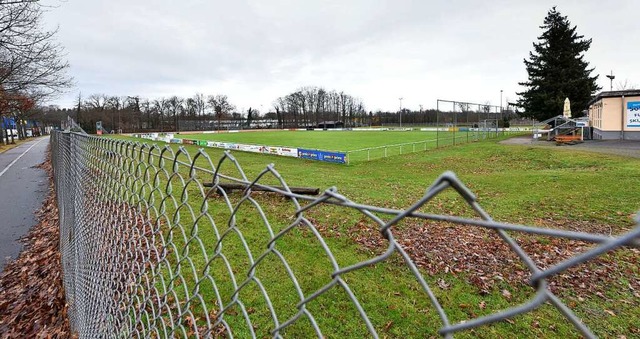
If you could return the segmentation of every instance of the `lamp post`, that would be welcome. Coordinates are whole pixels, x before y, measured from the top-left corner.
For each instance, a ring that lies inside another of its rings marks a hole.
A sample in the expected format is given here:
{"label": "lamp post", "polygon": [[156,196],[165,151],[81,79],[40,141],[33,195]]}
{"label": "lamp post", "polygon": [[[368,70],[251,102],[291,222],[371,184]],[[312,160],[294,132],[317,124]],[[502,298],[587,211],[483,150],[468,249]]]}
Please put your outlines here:
{"label": "lamp post", "polygon": [[135,112],[137,116],[138,126],[136,126],[140,129],[142,129],[142,120],[140,108],[140,100],[139,96],[127,96],[128,101],[129,100],[133,100]]}
{"label": "lamp post", "polygon": [[[503,108],[502,103],[503,91],[501,88],[500,93],[500,120],[501,122],[503,118],[502,116],[503,112]],[[498,124],[499,126],[499,121]],[[504,125],[503,126],[504,128]]]}
{"label": "lamp post", "polygon": [[615,77],[612,72],[612,71],[611,69],[611,73],[610,75],[606,75],[606,77],[610,79],[610,91],[613,91],[613,89],[612,85],[613,81],[615,78]]}
{"label": "lamp post", "polygon": [[402,103],[403,97],[400,97],[399,99],[400,105],[399,116],[399,120],[400,128],[402,128]]}

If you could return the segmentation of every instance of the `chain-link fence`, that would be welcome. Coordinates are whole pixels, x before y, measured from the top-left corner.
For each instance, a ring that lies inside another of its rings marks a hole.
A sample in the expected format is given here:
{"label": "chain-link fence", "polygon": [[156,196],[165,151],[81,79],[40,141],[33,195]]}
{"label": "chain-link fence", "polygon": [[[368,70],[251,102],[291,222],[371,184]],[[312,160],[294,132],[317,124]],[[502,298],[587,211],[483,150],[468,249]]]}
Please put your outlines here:
{"label": "chain-link fence", "polygon": [[[389,336],[384,332],[394,325],[388,319],[395,311],[397,322],[408,321],[395,335],[418,336],[440,335],[449,337],[460,331],[468,331],[549,305],[558,310],[565,326],[574,327],[582,336],[593,337],[592,333],[547,284],[548,279],[615,249],[640,247],[640,226],[619,237],[495,222],[478,204],[474,195],[450,172],[442,174],[413,206],[404,211],[355,203],[331,188],[316,196],[295,194],[272,165],[267,166],[254,178],[250,178],[229,152],[215,163],[203,150],[190,154],[183,148],[163,147],[60,132],[52,135],[52,157],[60,218],[63,277],[72,328],[82,337],[228,337]],[[421,221],[449,223],[495,232],[497,241],[505,242],[530,275],[530,299],[522,298],[519,305],[463,321],[452,321],[447,292],[441,292],[407,252],[402,242],[395,237],[398,224],[409,218]],[[510,233],[575,240],[596,245],[544,269],[540,269]],[[375,253],[357,252],[339,237],[333,237],[318,217],[327,214],[328,223],[340,223],[350,212],[359,215],[360,220],[373,224],[386,247]],[[475,212],[476,218],[424,213],[420,208],[448,189],[454,189]],[[398,291],[383,293],[385,278]],[[410,298],[401,314],[395,309],[404,298]],[[230,183],[240,184],[243,189],[231,191]],[[416,288],[405,287],[412,280]]]}
{"label": "chain-link fence", "polygon": [[347,154],[347,163],[354,163],[420,152],[449,146],[453,146],[492,138],[496,138],[501,135],[525,135],[531,132],[523,128],[503,129],[498,132],[493,128],[476,127],[470,128],[463,127],[439,128],[421,128],[428,139],[419,141],[385,145],[345,151],[343,152]]}

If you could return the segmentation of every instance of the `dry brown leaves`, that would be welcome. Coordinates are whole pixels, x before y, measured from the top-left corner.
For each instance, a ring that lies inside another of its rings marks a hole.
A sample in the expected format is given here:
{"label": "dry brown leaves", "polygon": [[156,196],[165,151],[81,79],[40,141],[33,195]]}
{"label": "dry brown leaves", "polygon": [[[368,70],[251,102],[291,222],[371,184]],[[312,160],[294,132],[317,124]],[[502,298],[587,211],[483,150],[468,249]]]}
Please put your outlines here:
{"label": "dry brown leaves", "polygon": [[[494,231],[466,225],[458,225],[428,221],[411,220],[405,223],[402,228],[393,228],[394,237],[417,265],[431,275],[443,273],[463,276],[483,294],[503,282],[510,284],[528,284],[531,273],[515,253]],[[640,252],[636,249],[626,249],[622,251],[606,254],[564,272],[547,280],[552,291],[572,290],[577,292],[596,293],[610,289],[612,284],[621,289],[640,291],[640,280],[627,278],[637,276],[633,271],[640,263]],[[511,234],[540,269],[546,269],[561,261],[590,249],[593,245],[578,241],[521,234]],[[363,219],[349,229],[348,236],[371,252],[380,254],[388,245],[388,241],[380,234],[376,225]],[[593,226],[600,231],[605,231],[609,227],[601,226]],[[510,293],[505,290],[504,296],[508,299]],[[554,228],[569,228],[562,224]],[[628,284],[621,283],[626,280],[632,281]],[[331,236],[326,231],[322,234]]]}
{"label": "dry brown leaves", "polygon": [[0,338],[65,338],[72,337],[67,314],[67,307],[62,283],[60,254],[58,250],[58,209],[54,198],[51,166],[51,162],[48,160],[39,167],[50,173],[50,189],[42,208],[36,213],[38,218],[39,222],[23,239],[25,243],[25,248],[17,259],[9,263],[0,277]]}

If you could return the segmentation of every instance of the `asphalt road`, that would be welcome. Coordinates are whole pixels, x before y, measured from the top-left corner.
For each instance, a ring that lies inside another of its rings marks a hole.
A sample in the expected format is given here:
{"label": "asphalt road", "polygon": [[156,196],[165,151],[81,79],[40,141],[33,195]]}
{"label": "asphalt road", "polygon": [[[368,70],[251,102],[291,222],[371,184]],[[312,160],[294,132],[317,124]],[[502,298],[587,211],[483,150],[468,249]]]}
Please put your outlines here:
{"label": "asphalt road", "polygon": [[45,161],[45,153],[50,137],[43,137],[32,140],[0,154],[0,271],[2,271],[8,259],[17,257],[22,248],[19,239],[26,234],[36,223],[34,212],[40,208],[42,204],[48,189],[48,179],[44,170],[34,167]]}
{"label": "asphalt road", "polygon": [[619,155],[629,157],[640,158],[640,141],[636,140],[585,140],[584,142],[572,145],[557,146],[554,142],[543,140],[534,140],[529,136],[522,136],[504,140],[499,143],[503,144],[520,145],[525,145],[533,147],[546,147],[569,150],[578,150],[599,153]]}

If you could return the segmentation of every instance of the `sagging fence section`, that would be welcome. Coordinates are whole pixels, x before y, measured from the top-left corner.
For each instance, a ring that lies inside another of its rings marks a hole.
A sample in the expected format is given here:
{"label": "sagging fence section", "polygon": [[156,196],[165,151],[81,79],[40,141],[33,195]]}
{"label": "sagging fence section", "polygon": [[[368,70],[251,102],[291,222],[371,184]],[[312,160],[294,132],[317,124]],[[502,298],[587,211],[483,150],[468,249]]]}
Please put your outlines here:
{"label": "sagging fence section", "polygon": [[[475,196],[450,172],[442,174],[410,208],[401,210],[359,204],[329,188],[317,196],[295,194],[271,164],[250,178],[230,152],[215,162],[203,150],[191,155],[183,148],[161,147],[78,134],[57,132],[52,135],[52,157],[61,228],[60,237],[64,281],[71,325],[80,337],[242,337],[375,336],[393,329],[396,336],[428,336],[436,333],[447,337],[535,310],[546,304],[556,308],[569,325],[586,337],[593,334],[562,300],[548,288],[547,279],[614,249],[640,247],[640,226],[618,237],[494,222],[477,202]],[[497,241],[504,241],[530,274],[531,297],[512,307],[463,321],[454,321],[447,307],[451,303],[406,251],[404,245],[395,237],[397,224],[409,218],[421,221],[444,222],[495,232]],[[323,209],[339,217],[351,213],[357,214],[363,224],[372,224],[387,246],[378,253],[361,253],[338,238],[331,236],[314,212]],[[595,243],[595,247],[544,269],[540,268],[510,234],[515,232]],[[477,215],[472,218],[423,213],[420,209],[448,188],[457,192]],[[379,292],[385,279],[400,290],[391,294],[392,300]],[[243,193],[224,191],[222,182],[245,185]],[[407,301],[406,313],[395,314],[395,325],[390,320],[396,307]],[[410,280],[415,288],[405,288]]]}

